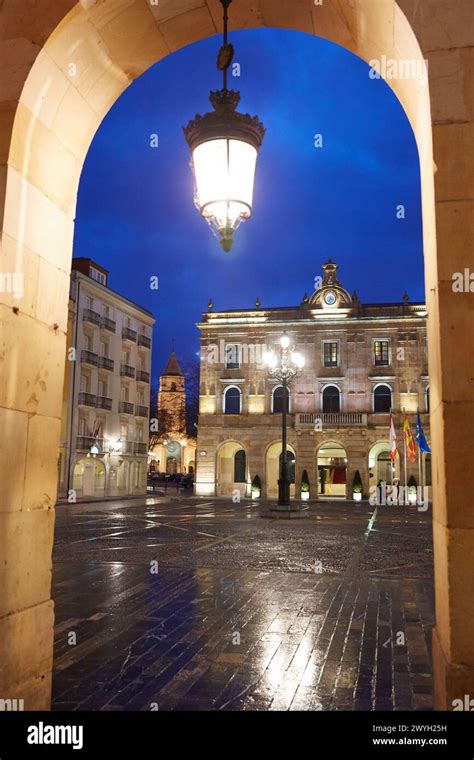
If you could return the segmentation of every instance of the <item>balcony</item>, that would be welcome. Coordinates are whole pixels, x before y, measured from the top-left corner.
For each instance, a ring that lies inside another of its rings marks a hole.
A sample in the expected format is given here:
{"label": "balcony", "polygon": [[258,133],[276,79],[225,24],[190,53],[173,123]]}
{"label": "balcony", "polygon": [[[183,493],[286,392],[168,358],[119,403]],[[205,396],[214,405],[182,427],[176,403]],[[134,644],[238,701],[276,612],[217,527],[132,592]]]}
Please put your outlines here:
{"label": "balcony", "polygon": [[134,443],[129,441],[122,441],[121,445],[122,447],[122,454],[133,454],[134,452]]}
{"label": "balcony", "polygon": [[146,371],[138,369],[136,373],[136,377],[137,381],[140,381],[145,383],[149,383],[150,381],[150,373]]}
{"label": "balcony", "polygon": [[83,320],[91,323],[95,325],[101,325],[101,315],[93,310],[92,309],[84,308],[83,311]]}
{"label": "balcony", "polygon": [[138,345],[146,348],[149,349],[151,348],[151,338],[143,334],[139,334],[138,337]]}
{"label": "balcony", "polygon": [[134,447],[134,452],[135,454],[146,455],[147,453],[147,446],[146,442],[135,442]]}
{"label": "balcony", "polygon": [[89,436],[76,436],[76,450],[85,451],[90,451],[92,446],[96,446],[102,451],[103,449],[104,439],[100,438],[96,438]]}
{"label": "balcony", "polygon": [[95,366],[98,366],[99,362],[99,356],[95,353],[84,349],[81,353],[81,362]]}
{"label": "balcony", "polygon": [[100,356],[98,366],[103,369],[113,372],[114,368],[114,360],[104,356]]}
{"label": "balcony", "polygon": [[134,404],[129,402],[124,401],[120,401],[119,404],[119,411],[120,413],[124,413],[132,415],[134,414]]}
{"label": "balcony", "polygon": [[122,328],[122,339],[130,341],[136,344],[137,340],[137,332],[129,328]]}
{"label": "balcony", "polygon": [[112,399],[107,397],[102,396],[98,396],[97,399],[97,408],[105,409],[110,411],[112,408]]}
{"label": "balcony", "polygon": [[135,415],[141,417],[148,417],[148,409],[146,406],[140,405],[136,405],[135,408]]}
{"label": "balcony", "polygon": [[329,427],[342,427],[367,426],[367,414],[357,412],[335,413],[324,413],[312,412],[310,413],[297,413],[295,416],[295,427],[302,428],[314,428],[316,424],[320,424],[323,429]]}
{"label": "balcony", "polygon": [[96,407],[97,405],[97,396],[87,392],[80,392],[78,396],[78,404],[83,406]]}
{"label": "balcony", "polygon": [[102,317],[101,320],[101,327],[106,330],[112,333],[115,333],[116,329],[116,322],[113,320],[107,317]]}
{"label": "balcony", "polygon": [[135,377],[135,368],[129,365],[124,364],[120,364],[120,375],[134,379]]}

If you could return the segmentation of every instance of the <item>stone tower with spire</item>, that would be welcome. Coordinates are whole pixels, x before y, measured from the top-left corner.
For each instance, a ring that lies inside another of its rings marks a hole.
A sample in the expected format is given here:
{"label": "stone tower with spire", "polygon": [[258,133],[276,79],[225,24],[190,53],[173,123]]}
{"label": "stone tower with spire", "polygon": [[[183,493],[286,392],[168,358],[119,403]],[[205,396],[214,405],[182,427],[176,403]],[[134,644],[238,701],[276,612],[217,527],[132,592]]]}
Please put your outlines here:
{"label": "stone tower with spire", "polygon": [[185,379],[173,348],[161,377],[157,402],[157,408],[158,432],[151,436],[150,443],[150,470],[172,473],[193,473],[195,468],[196,438],[187,434],[186,425],[186,398]]}
{"label": "stone tower with spire", "polygon": [[180,367],[178,360],[174,351],[172,351],[163,373],[160,378],[160,385],[158,395],[158,429],[160,433],[186,435],[186,401],[185,380]]}

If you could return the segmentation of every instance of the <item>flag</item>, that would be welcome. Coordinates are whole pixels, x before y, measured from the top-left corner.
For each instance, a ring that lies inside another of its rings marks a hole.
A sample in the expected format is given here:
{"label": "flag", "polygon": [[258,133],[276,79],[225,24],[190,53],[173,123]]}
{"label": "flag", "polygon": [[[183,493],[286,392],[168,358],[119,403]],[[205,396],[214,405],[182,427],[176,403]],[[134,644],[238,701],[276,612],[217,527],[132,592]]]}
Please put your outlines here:
{"label": "flag", "polygon": [[431,453],[430,447],[426,439],[423,429],[419,412],[417,413],[416,430],[416,438],[420,452],[421,453]]}
{"label": "flag", "polygon": [[394,425],[393,420],[392,414],[390,412],[390,459],[395,460],[397,452],[397,437]]}
{"label": "flag", "polygon": [[411,463],[416,462],[417,458],[417,445],[413,437],[406,415],[405,417],[403,427],[403,437],[405,445],[408,458]]}

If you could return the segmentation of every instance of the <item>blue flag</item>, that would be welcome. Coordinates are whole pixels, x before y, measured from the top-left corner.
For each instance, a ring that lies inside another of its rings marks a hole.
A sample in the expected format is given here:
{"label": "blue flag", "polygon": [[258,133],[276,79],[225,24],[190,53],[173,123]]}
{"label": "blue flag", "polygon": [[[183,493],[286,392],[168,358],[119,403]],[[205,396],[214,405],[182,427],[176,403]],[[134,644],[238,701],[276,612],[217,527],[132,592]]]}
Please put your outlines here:
{"label": "blue flag", "polygon": [[420,452],[425,453],[431,453],[431,451],[425,436],[423,429],[419,412],[417,413],[416,430],[416,438]]}

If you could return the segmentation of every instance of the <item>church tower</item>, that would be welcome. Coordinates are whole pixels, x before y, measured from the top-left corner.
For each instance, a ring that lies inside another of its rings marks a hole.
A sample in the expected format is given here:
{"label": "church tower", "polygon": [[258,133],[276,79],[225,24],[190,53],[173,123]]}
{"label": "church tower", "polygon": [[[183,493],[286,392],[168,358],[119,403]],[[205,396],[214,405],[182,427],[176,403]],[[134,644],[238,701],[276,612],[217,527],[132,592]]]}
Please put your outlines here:
{"label": "church tower", "polygon": [[172,350],[163,373],[160,378],[160,384],[158,396],[158,427],[159,433],[165,433],[170,436],[174,434],[177,435],[186,435],[186,403],[185,380],[175,353]]}
{"label": "church tower", "polygon": [[149,467],[151,472],[157,471],[170,474],[177,473],[194,473],[195,467],[196,445],[196,438],[187,434],[186,427],[186,401],[185,378],[181,370],[176,354],[173,349],[170,355],[165,368],[161,376],[157,402],[157,413],[158,431],[150,438]]}

